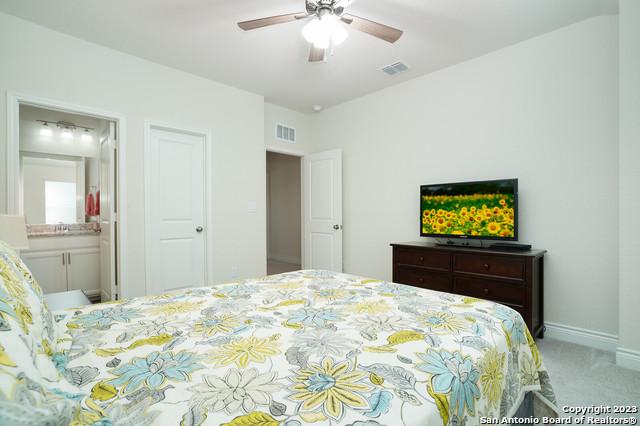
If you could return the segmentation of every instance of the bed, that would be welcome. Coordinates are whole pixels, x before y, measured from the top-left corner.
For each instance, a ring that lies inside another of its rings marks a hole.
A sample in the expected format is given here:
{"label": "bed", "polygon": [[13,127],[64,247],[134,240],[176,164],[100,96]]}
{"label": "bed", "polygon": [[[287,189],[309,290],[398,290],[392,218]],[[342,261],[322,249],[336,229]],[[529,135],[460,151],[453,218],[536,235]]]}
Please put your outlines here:
{"label": "bed", "polygon": [[303,424],[365,426],[394,425],[476,425],[492,418],[519,416],[556,416],[555,398],[538,350],[519,314],[504,306],[486,301],[328,271],[306,270],[231,283],[54,312],[49,312],[37,283],[16,254],[0,242],[0,424],[169,425],[299,426]]}

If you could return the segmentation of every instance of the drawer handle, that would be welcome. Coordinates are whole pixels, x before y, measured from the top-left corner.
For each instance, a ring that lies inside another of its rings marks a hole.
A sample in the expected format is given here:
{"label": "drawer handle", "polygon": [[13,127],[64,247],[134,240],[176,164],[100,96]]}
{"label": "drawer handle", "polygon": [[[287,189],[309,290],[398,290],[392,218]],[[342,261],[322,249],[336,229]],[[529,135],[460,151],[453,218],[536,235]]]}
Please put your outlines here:
{"label": "drawer handle", "polygon": [[422,263],[424,261],[424,257],[422,256],[420,256],[419,259]]}
{"label": "drawer handle", "polygon": [[488,263],[484,263],[483,266],[484,268],[488,270],[490,266]]}
{"label": "drawer handle", "polygon": [[489,294],[489,290],[488,288],[484,288],[483,291],[485,295],[488,295]]}

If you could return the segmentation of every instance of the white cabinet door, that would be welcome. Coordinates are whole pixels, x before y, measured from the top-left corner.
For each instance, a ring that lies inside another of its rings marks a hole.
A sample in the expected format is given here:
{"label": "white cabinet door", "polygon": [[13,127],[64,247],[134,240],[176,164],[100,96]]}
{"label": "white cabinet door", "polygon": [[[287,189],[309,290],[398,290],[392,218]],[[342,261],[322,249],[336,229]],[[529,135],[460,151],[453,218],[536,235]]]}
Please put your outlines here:
{"label": "white cabinet door", "polygon": [[88,297],[100,296],[100,248],[88,248],[86,249],[75,249],[67,251],[67,270],[68,290],[83,290]]}
{"label": "white cabinet door", "polygon": [[67,260],[65,251],[41,251],[32,253],[21,252],[21,257],[30,270],[32,274],[41,287],[44,293],[49,293],[67,291],[67,285],[66,264]]}

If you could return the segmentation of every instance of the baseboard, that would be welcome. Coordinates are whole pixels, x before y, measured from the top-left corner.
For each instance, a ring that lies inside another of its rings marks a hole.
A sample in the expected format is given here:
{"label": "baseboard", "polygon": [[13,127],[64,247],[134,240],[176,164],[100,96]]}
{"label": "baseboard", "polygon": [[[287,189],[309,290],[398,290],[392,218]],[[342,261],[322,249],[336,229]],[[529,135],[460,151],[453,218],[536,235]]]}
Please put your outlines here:
{"label": "baseboard", "polygon": [[581,345],[611,352],[616,352],[618,341],[618,336],[611,334],[555,323],[545,322],[546,329],[545,336],[551,338]]}
{"label": "baseboard", "polygon": [[616,352],[616,363],[618,366],[639,371],[640,371],[640,352],[634,350],[622,348],[618,348]]}
{"label": "baseboard", "polygon": [[275,254],[271,254],[268,256],[268,260],[271,260],[286,263],[297,265],[301,265],[301,259],[293,256],[281,255]]}

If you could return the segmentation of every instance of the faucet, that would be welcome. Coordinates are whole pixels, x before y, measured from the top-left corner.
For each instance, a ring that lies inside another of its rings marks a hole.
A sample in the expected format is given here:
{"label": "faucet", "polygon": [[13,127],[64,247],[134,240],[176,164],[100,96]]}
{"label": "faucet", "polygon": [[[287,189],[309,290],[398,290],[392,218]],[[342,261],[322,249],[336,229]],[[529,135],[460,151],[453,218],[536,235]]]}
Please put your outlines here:
{"label": "faucet", "polygon": [[69,231],[69,227],[68,224],[64,224],[63,222],[59,222],[55,227],[55,232],[67,232]]}

